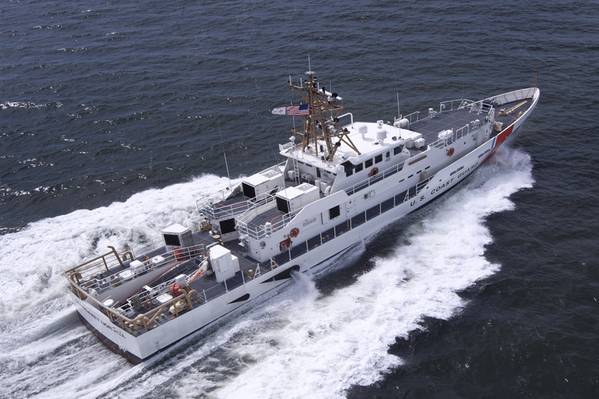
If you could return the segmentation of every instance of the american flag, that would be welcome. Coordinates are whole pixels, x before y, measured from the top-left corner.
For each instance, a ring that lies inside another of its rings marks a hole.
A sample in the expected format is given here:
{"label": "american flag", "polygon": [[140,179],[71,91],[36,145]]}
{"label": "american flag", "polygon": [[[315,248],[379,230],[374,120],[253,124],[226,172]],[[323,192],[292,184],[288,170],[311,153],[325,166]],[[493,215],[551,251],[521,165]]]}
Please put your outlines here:
{"label": "american flag", "polygon": [[292,116],[305,116],[309,115],[309,104],[301,104],[298,106],[288,106],[286,112],[287,110],[287,115]]}

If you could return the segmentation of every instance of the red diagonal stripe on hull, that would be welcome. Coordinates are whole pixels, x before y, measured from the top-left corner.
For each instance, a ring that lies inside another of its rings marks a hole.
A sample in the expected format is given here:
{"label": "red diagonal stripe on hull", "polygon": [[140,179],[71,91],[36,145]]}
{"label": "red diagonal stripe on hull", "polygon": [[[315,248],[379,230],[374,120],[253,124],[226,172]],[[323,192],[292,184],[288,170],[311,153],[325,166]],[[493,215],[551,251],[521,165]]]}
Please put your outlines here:
{"label": "red diagonal stripe on hull", "polygon": [[512,133],[513,129],[513,125],[510,126],[510,127],[506,129],[497,136],[495,146],[496,148],[500,146],[509,136]]}

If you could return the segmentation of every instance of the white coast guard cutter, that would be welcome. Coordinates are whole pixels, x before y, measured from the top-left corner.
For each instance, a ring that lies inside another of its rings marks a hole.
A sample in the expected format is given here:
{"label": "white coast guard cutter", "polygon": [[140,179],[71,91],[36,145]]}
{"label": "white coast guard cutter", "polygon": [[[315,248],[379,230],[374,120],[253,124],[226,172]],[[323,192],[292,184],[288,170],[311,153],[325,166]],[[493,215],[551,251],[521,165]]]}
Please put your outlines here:
{"label": "white coast guard cutter", "polygon": [[462,181],[482,164],[505,141],[514,137],[537,104],[540,92],[537,88],[520,89],[476,101],[463,99],[441,102],[438,108],[397,117],[393,123],[354,121],[352,113],[344,112],[340,96],[321,88],[314,73],[309,71],[305,80],[289,86],[303,94],[303,102],[295,108],[280,110],[274,113],[301,115],[304,123],[285,144],[279,146],[284,161],[243,179],[238,186],[221,193],[219,200],[198,205],[203,218],[196,226],[172,225],[163,230],[164,244],[154,250],[139,254],[111,251],[65,272],[78,313],[86,323],[107,345],[134,361],[143,360],[183,338],[285,287],[290,281],[292,272],[323,273],[332,262],[382,228],[432,201]]}

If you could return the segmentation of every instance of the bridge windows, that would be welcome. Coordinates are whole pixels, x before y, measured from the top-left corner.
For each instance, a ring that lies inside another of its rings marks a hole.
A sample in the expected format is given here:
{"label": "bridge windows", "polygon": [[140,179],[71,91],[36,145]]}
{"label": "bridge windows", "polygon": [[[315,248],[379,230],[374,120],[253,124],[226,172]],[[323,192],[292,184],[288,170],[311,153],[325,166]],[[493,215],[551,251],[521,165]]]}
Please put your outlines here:
{"label": "bridge windows", "polygon": [[375,163],[377,163],[377,164],[381,162],[382,162],[383,158],[383,156],[384,155],[380,154],[376,156],[375,157]]}
{"label": "bridge windows", "polygon": [[344,168],[346,176],[350,176],[353,174],[354,170],[354,166],[351,162],[347,161],[343,163],[342,164],[342,165]]}
{"label": "bridge windows", "polygon": [[365,168],[368,168],[372,166],[373,164],[373,160],[371,159],[369,159],[365,161]]}

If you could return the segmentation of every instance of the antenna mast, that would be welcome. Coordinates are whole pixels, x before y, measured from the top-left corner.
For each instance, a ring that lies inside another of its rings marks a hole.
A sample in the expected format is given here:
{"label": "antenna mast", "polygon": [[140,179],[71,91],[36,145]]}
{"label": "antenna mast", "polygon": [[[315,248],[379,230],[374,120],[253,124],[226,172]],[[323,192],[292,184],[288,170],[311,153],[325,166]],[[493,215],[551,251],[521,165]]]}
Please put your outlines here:
{"label": "antenna mast", "polygon": [[224,141],[219,126],[218,133],[219,131],[219,136],[221,141],[221,145],[223,150],[223,155],[226,169],[228,180],[228,189],[230,189],[231,185],[231,180],[228,162],[224,145]]}
{"label": "antenna mast", "polygon": [[[320,87],[316,74],[310,69],[306,72],[307,78],[305,81],[300,80],[299,84],[289,83],[291,89],[303,92],[303,106],[307,106],[308,110],[308,114],[304,116],[304,131],[297,133],[301,138],[303,152],[313,145],[314,153],[318,156],[320,151],[325,152],[320,156],[328,161],[332,160],[338,147],[340,147],[342,142],[346,144],[358,154],[360,153],[349,137],[349,130],[340,128],[338,116],[343,109],[342,100],[337,94],[327,91],[325,87]],[[326,151],[320,148],[318,140],[324,141],[326,146]],[[310,57],[308,57],[308,66],[311,67]],[[337,141],[333,142],[336,137]]]}

